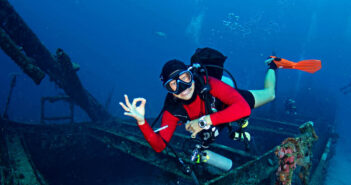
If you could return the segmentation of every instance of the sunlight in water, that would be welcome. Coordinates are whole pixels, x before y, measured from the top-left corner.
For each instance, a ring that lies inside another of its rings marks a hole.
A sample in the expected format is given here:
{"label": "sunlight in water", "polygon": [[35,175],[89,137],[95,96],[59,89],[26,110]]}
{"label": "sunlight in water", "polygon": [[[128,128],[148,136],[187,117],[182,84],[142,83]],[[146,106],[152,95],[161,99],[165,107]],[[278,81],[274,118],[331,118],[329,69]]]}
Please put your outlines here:
{"label": "sunlight in water", "polygon": [[203,24],[204,12],[201,12],[200,14],[194,17],[192,17],[191,21],[188,26],[186,30],[186,34],[192,38],[196,44],[199,44],[200,37],[202,25]]}

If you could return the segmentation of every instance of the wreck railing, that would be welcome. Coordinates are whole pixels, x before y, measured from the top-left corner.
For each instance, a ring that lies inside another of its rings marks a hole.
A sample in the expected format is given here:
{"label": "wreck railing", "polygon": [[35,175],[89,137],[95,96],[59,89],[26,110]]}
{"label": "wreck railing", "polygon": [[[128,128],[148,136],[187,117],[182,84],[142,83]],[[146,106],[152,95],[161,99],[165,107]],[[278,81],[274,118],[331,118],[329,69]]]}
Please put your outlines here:
{"label": "wreck railing", "polygon": [[[74,103],[73,103],[71,98],[66,96],[58,96],[54,97],[42,97],[41,102],[41,119],[40,121],[42,124],[45,123],[45,120],[55,121],[60,120],[70,120],[70,123],[73,123],[74,121]],[[48,102],[53,103],[58,101],[64,101],[68,103],[69,105],[70,115],[68,116],[53,117],[49,117],[45,116],[45,103]]]}

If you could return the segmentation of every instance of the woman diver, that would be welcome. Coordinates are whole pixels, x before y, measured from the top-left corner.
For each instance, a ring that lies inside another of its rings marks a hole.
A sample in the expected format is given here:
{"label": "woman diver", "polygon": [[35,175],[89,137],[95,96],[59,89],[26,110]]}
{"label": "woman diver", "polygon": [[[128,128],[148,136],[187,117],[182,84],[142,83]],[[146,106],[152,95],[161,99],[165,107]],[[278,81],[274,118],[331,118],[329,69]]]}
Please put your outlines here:
{"label": "woman diver", "polygon": [[[124,94],[125,103],[120,102],[120,104],[125,111],[124,115],[135,118],[139,127],[147,141],[156,152],[161,152],[167,145],[180,121],[187,122],[185,129],[191,133],[191,137],[195,138],[197,134],[204,130],[208,129],[211,125],[218,126],[244,118],[248,117],[251,113],[251,109],[258,107],[271,101],[275,98],[275,84],[276,80],[275,71],[277,67],[271,58],[265,61],[269,66],[264,83],[264,89],[260,90],[239,90],[234,88],[209,74],[207,77],[194,72],[194,65],[189,67],[179,60],[173,60],[169,61],[162,67],[161,78],[164,87],[168,92],[163,110],[161,125],[162,130],[156,133],[145,119],[145,109],[146,99],[142,98],[136,98],[130,103],[128,96]],[[208,59],[209,52],[222,66],[226,58],[222,53],[210,48],[203,48],[197,50],[192,59],[192,63],[207,63],[200,56],[204,56]],[[221,108],[215,107],[219,110],[211,111],[211,104],[213,109],[214,102],[207,103],[208,99],[218,99],[222,104]],[[208,86],[207,93],[203,93],[204,88],[204,84]]]}

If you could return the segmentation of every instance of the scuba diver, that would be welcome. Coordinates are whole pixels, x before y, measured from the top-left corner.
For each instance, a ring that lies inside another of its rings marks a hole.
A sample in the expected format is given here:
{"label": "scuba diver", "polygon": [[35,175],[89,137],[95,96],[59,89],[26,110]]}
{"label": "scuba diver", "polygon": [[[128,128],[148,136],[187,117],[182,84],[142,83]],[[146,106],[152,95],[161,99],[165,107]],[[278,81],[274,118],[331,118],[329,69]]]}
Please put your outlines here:
{"label": "scuba diver", "polygon": [[[152,148],[157,152],[162,152],[168,145],[172,149],[169,143],[179,123],[184,123],[186,130],[190,132],[193,139],[199,136],[202,140],[202,145],[196,147],[191,157],[191,161],[196,161],[198,154],[207,149],[219,134],[220,129],[226,126],[231,122],[238,122],[239,126],[239,130],[231,133],[233,140],[242,138],[249,140],[249,133],[241,131],[248,125],[247,119],[250,115],[252,109],[263,105],[275,99],[276,73],[277,68],[284,68],[284,62],[288,62],[288,67],[292,68],[295,63],[276,57],[271,57],[264,62],[269,66],[264,81],[264,88],[260,90],[241,90],[237,88],[234,77],[228,84],[222,81],[227,79],[223,75],[223,65],[227,57],[218,51],[210,48],[199,48],[191,58],[191,65],[187,66],[181,61],[175,59],[169,61],[163,66],[160,78],[164,87],[168,92],[162,110],[155,123],[162,114],[161,127],[155,131],[145,118],[145,109],[146,99],[142,98],[134,98],[131,103],[128,96],[124,94],[125,103],[120,102],[121,107],[125,110],[124,115],[135,118],[139,127],[145,138]],[[231,167],[231,162],[229,166],[222,162],[223,166],[216,166],[228,172]],[[215,158],[220,159],[216,154],[211,153]],[[211,66],[215,68],[210,70]]]}
{"label": "scuba diver", "polygon": [[[202,76],[195,72],[196,67],[191,66],[189,67],[179,60],[172,60],[167,62],[162,68],[161,79],[165,88],[168,92],[163,110],[161,129],[158,134],[154,132],[152,128],[145,119],[145,109],[146,99],[142,98],[135,98],[131,103],[125,94],[125,104],[120,101],[120,104],[125,111],[125,115],[135,118],[142,133],[153,149],[157,152],[161,152],[170,140],[177,126],[179,121],[186,123],[186,130],[192,133],[190,137],[195,138],[198,133],[205,129],[208,129],[211,125],[216,126],[226,123],[232,122],[247,117],[251,114],[251,109],[258,107],[271,101],[275,98],[275,71],[277,68],[272,58],[265,61],[269,66],[266,76],[263,90],[252,90],[248,91],[240,90],[241,93],[237,90],[218,79],[209,75],[207,76]],[[192,58],[195,65],[196,60],[202,60],[195,56],[201,53],[215,53],[222,66],[227,57],[215,50],[210,48],[197,49],[197,51]],[[220,100],[226,107],[218,111],[211,111],[211,105],[205,103],[206,99],[208,95]],[[139,106],[136,105],[140,102]]]}

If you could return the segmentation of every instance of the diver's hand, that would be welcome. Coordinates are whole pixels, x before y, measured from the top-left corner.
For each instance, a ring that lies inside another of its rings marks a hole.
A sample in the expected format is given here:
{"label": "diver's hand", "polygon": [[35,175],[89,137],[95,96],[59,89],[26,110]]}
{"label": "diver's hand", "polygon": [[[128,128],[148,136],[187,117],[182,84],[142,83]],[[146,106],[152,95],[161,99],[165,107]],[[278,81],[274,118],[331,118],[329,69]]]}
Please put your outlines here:
{"label": "diver's hand", "polygon": [[187,131],[188,131],[193,134],[190,136],[193,138],[195,138],[198,133],[204,129],[200,127],[198,121],[199,123],[199,119],[194,119],[196,120],[193,120],[187,123],[185,127]]}
{"label": "diver's hand", "polygon": [[[201,128],[199,125],[199,121],[202,117],[198,119],[196,119],[191,121],[186,124],[186,130],[192,133],[191,137],[194,138],[195,138],[197,134],[203,130],[205,128]],[[211,120],[210,115],[205,115],[207,116],[203,116],[203,118],[208,126],[212,125],[212,121]]]}
{"label": "diver's hand", "polygon": [[[133,99],[133,101],[131,105],[127,95],[124,95],[125,99],[125,104],[121,102],[119,103],[126,112],[124,112],[124,115],[132,117],[136,119],[139,125],[143,125],[145,122],[145,117],[144,119],[145,113],[145,109],[146,99],[142,98],[137,98]],[[139,102],[141,102],[142,103],[138,106],[135,105]]]}

